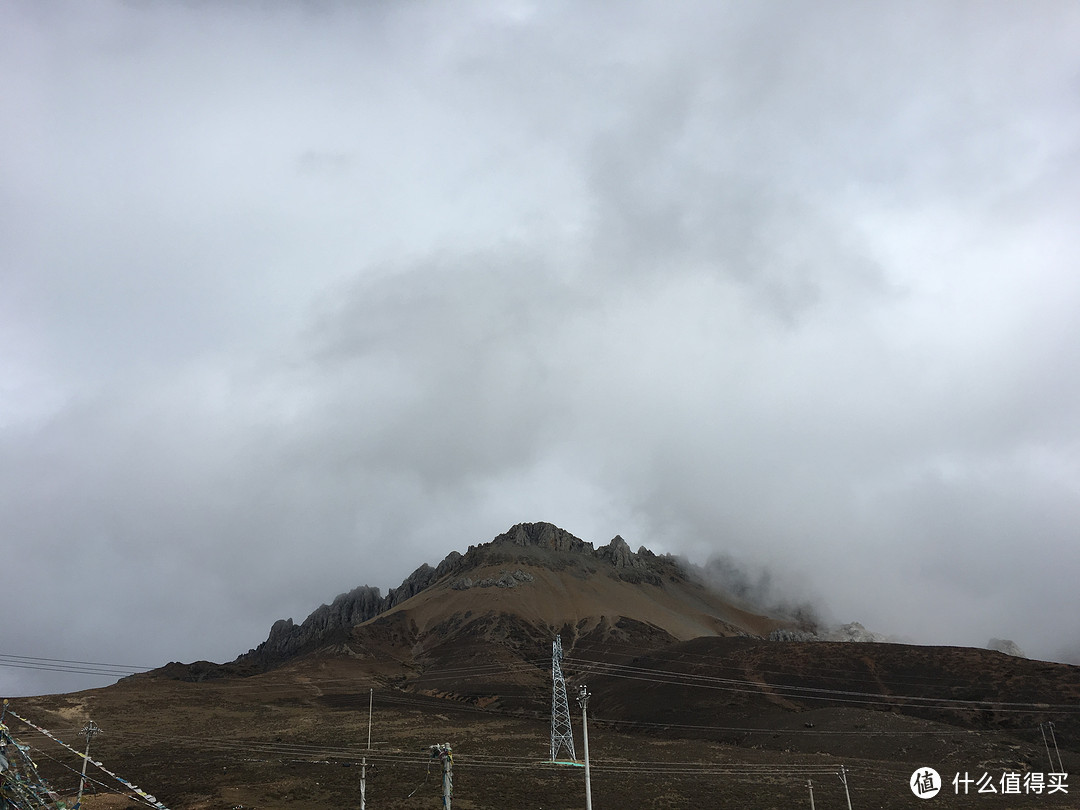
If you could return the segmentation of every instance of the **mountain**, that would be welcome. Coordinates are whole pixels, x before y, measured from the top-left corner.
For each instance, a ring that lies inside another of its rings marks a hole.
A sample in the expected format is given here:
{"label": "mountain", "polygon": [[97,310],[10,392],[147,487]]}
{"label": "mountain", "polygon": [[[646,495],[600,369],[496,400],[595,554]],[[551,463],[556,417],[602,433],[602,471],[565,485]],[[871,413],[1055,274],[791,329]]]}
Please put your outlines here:
{"label": "mountain", "polygon": [[[767,615],[732,595],[708,587],[706,574],[669,556],[631,550],[621,536],[598,548],[549,523],[521,523],[492,540],[418,569],[389,594],[364,585],[316,609],[304,622],[276,621],[264,643],[228,664],[173,664],[96,691],[22,699],[12,709],[71,741],[91,718],[105,731],[94,739],[94,760],[153,791],[172,810],[236,807],[302,810],[355,804],[359,766],[366,769],[371,805],[403,810],[437,805],[440,780],[431,775],[431,745],[454,743],[454,806],[464,810],[513,806],[568,810],[582,804],[581,770],[546,763],[549,753],[552,690],[551,647],[555,633],[564,639],[563,669],[571,695],[588,686],[593,795],[598,805],[665,809],[723,804],[753,810],[804,805],[810,776],[819,807],[845,807],[848,799],[840,774],[851,780],[853,807],[911,807],[909,780],[916,769],[937,767],[947,784],[954,772],[1039,775],[1080,769],[1080,667],[1022,659],[991,650],[878,643],[861,626],[851,625],[837,636],[863,641],[826,641],[795,619]],[[72,750],[39,760],[49,779],[73,789],[81,763]],[[1011,795],[1002,807],[1069,807],[1071,795]],[[132,803],[106,794],[84,797],[85,810],[126,810]],[[982,797],[950,795],[957,807],[983,806]],[[580,715],[573,711],[574,734],[580,739]]]}
{"label": "mountain", "polygon": [[383,598],[378,589],[363,585],[318,608],[299,625],[287,618],[275,622],[266,641],[236,659],[234,666],[266,670],[320,649],[362,656],[365,648],[392,628],[407,638],[417,661],[430,660],[432,651],[443,648],[455,639],[499,639],[530,657],[549,655],[553,635],[561,633],[570,648],[582,637],[616,639],[626,643],[666,644],[706,636],[761,636],[794,626],[793,620],[762,615],[707,587],[691,567],[667,555],[658,556],[642,546],[634,553],[620,535],[599,549],[551,523],[520,523],[486,543],[469,547],[465,555],[453,551],[435,567],[424,564]]}
{"label": "mountain", "polygon": [[[693,727],[695,719],[729,720],[837,709],[867,711],[886,704],[897,714],[966,726],[1021,728],[1034,722],[1037,711],[993,711],[993,705],[1036,700],[1061,706],[1080,697],[1080,669],[1018,659],[990,651],[889,644],[857,623],[822,631],[792,617],[766,615],[738,597],[712,589],[707,571],[642,547],[634,553],[620,535],[598,548],[551,523],[519,523],[490,541],[447,555],[437,566],[423,565],[383,597],[375,587],[361,586],[318,608],[299,625],[288,619],[275,622],[266,641],[227,665],[171,665],[170,677],[193,680],[346,662],[398,689],[504,711],[544,713],[551,677],[551,645],[556,633],[562,637],[568,680],[594,684],[597,706],[613,721]],[[642,705],[637,698],[643,684],[658,699]],[[666,681],[649,685],[652,672],[664,672]],[[698,682],[712,684],[710,689],[687,687]]]}

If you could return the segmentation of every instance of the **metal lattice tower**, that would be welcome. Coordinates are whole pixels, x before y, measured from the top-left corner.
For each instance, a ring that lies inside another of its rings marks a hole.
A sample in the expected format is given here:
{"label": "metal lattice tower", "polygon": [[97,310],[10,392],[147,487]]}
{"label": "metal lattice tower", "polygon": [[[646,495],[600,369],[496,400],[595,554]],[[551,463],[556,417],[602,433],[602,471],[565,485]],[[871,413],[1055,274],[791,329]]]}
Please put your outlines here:
{"label": "metal lattice tower", "polygon": [[569,753],[569,758],[576,761],[573,736],[570,722],[569,709],[565,681],[561,670],[562,652],[561,636],[557,636],[553,643],[552,671],[553,681],[552,715],[551,728],[551,762],[556,761],[559,752],[564,749]]}

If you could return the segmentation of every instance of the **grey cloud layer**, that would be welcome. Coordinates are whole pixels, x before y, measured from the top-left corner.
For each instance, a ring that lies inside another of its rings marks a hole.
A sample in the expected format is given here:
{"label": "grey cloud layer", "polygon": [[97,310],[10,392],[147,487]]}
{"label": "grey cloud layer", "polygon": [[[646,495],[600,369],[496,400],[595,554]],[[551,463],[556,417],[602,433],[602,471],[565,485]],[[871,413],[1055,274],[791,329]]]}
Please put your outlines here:
{"label": "grey cloud layer", "polygon": [[[1053,656],[1078,643],[1077,610],[1080,376],[1076,273],[1080,177],[1075,8],[1047,2],[1027,11],[983,4],[787,4],[594,7],[482,3],[458,7],[159,7],[104,3],[91,12],[14,3],[3,12],[0,72],[16,105],[1,112],[6,148],[0,151],[0,280],[0,524],[18,570],[12,597],[42,607],[3,635],[16,654],[154,664],[173,658],[229,658],[258,643],[276,617],[297,617],[357,584],[394,585],[413,568],[526,520],[551,520],[594,542],[614,535],[700,560],[717,551],[774,568],[837,618],[927,642],[981,644],[992,635],[1012,637],[1031,654]],[[3,692],[74,686],[2,671]]]}

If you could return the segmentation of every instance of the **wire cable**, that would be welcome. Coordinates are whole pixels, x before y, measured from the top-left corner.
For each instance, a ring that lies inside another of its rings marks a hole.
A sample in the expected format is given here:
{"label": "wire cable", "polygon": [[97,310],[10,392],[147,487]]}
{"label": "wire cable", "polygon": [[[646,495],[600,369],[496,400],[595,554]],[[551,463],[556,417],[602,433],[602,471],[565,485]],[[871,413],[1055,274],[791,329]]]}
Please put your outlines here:
{"label": "wire cable", "polygon": [[837,702],[882,705],[899,705],[912,704],[925,707],[981,710],[989,708],[1004,712],[1025,712],[1053,710],[1068,713],[1079,712],[1080,708],[1069,704],[1034,703],[997,701],[986,699],[968,699],[938,698],[908,695],[889,695],[851,690],[839,690],[807,686],[785,685],[664,670],[615,664],[576,658],[566,658],[569,664],[578,666],[585,672],[606,676],[646,681],[660,684],[697,687],[736,692],[765,693],[772,691],[783,697],[797,697]]}

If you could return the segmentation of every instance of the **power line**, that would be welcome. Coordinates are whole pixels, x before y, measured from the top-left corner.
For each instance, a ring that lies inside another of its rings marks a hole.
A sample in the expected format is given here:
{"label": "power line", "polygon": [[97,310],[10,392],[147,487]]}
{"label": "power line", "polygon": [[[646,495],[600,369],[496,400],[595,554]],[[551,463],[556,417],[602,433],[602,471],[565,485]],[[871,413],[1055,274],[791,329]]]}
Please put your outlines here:
{"label": "power line", "polygon": [[[113,795],[124,796],[132,800],[151,806],[140,797],[134,794],[126,794],[113,788],[112,786],[90,776],[85,776],[85,782],[95,784],[102,792],[109,793]],[[40,757],[49,760],[59,767],[69,771],[79,777],[80,772],[66,763],[48,754],[44,749],[34,746],[28,746]],[[77,789],[73,788],[64,792],[71,794],[75,793]]]}
{"label": "power line", "polygon": [[953,734],[966,734],[979,736],[987,734],[1005,734],[1005,730],[951,729],[945,732],[941,729],[907,730],[836,730],[813,728],[799,728],[789,729],[773,727],[737,727],[651,722],[632,720],[618,720],[595,717],[594,722],[611,726],[637,726],[658,728],[743,733],[798,734],[813,736],[843,735],[848,736],[942,736]]}
{"label": "power line", "polygon": [[[660,677],[641,679],[659,683],[693,685],[708,683],[719,689],[719,683],[741,688],[728,691],[759,691],[792,692],[812,699],[814,694],[830,696],[822,699],[876,705],[901,705],[905,703],[920,703],[956,706],[993,707],[998,711],[1014,711],[1014,707],[1033,710],[1077,711],[1074,707],[1060,704],[1036,703],[1016,703],[986,700],[962,700],[953,698],[906,695],[885,695],[870,692],[756,682],[741,678],[724,678],[650,667],[639,667],[578,658],[566,658],[566,662],[577,663],[587,670],[615,677],[630,677],[630,673],[652,673]],[[144,667],[64,659],[0,654],[0,666],[115,677],[124,677],[135,673],[149,671]],[[540,674],[543,659],[532,659],[503,663],[444,668],[421,673],[418,679],[422,682],[445,680],[465,680],[504,674]],[[665,660],[675,663],[685,658],[693,658],[712,663],[712,658],[693,653],[679,652]],[[790,677],[794,674],[770,670],[759,670],[763,675],[770,674]],[[250,688],[264,695],[268,691],[264,684],[252,684]],[[835,671],[830,669],[811,668],[798,673]],[[852,681],[850,674],[846,677],[831,676],[827,680]],[[915,681],[888,681],[896,684],[921,685]],[[342,683],[356,683],[350,679],[337,679]],[[279,690],[286,691],[291,687],[283,686]],[[322,681],[323,686],[335,681]],[[228,687],[234,690],[238,688],[235,684]],[[591,645],[577,645],[587,649]],[[860,698],[852,701],[844,698]]]}
{"label": "power line", "polygon": [[[669,685],[693,686],[737,692],[752,693],[772,692],[781,696],[855,704],[980,710],[985,709],[1001,712],[1055,711],[1070,714],[1079,711],[1073,705],[1036,702],[1013,702],[984,699],[965,699],[898,694],[888,695],[864,691],[784,684],[681,672],[673,670],[567,657],[567,663],[576,664],[584,671],[612,677],[627,678]],[[28,656],[0,655],[0,666],[18,667],[114,677],[130,675],[141,669],[124,665]],[[438,669],[420,674],[419,681],[460,680],[518,674],[540,674],[540,661],[520,661]],[[261,695],[286,694],[296,688],[290,685],[232,684],[221,686],[231,692],[250,690]],[[338,683],[356,684],[351,678],[319,681],[323,687]],[[491,711],[452,703],[442,705],[462,710]],[[404,698],[381,695],[379,699],[402,703]],[[531,692],[517,698],[541,702]]]}
{"label": "power line", "polygon": [[152,668],[143,666],[124,664],[92,662],[84,661],[41,657],[25,656],[10,654],[0,654],[0,659],[9,659],[29,661],[49,662],[65,664],[78,664],[99,667],[117,668],[132,671],[145,671]]}
{"label": "power line", "polygon": [[[594,721],[611,726],[681,728],[690,730],[723,731],[737,733],[774,733],[820,735],[866,735],[875,734],[894,735],[979,734],[1007,734],[1007,730],[975,730],[971,729],[927,730],[884,730],[873,732],[867,731],[816,729],[781,729],[766,727],[737,727],[659,722],[631,719],[619,719],[596,717]],[[379,705],[414,709],[418,711],[433,709],[455,713],[464,712],[522,718],[522,713],[490,708],[483,708],[458,701],[406,692],[381,691],[373,696]],[[287,694],[292,695],[295,687],[290,685],[281,685],[271,688],[262,685],[240,686],[224,686],[229,691],[257,692],[261,695]],[[326,697],[333,697],[338,707],[361,706],[361,696],[357,694],[344,695],[331,693]],[[751,682],[741,682],[755,688],[738,691],[759,692],[761,688]],[[199,688],[218,689],[218,684],[198,684]],[[538,707],[544,704],[540,698],[528,695]],[[877,701],[882,705],[893,705],[889,700]],[[540,719],[538,711],[532,719]],[[695,686],[700,684],[693,683],[684,685]],[[1033,704],[1041,707],[1049,704]]]}
{"label": "power line", "polygon": [[577,664],[585,671],[607,676],[647,681],[660,684],[707,688],[725,691],[759,693],[772,691],[782,697],[798,697],[839,702],[879,705],[894,705],[916,707],[966,709],[977,710],[990,708],[1002,712],[1024,712],[1053,710],[1068,713],[1079,712],[1080,708],[1070,704],[1058,704],[996,701],[987,699],[967,699],[939,698],[908,695],[889,695],[851,690],[840,690],[817,687],[775,684],[739,679],[679,672],[646,667],[638,667],[567,657],[568,662]]}
{"label": "power line", "polygon": [[23,717],[9,708],[6,700],[4,701],[6,712],[26,725],[82,758],[86,762],[92,762],[97,768],[118,781],[130,790],[134,791],[158,810],[169,810],[166,806],[137,786],[107,768],[100,762],[89,759],[88,750],[85,755],[61,740],[48,730]]}
{"label": "power line", "polygon": [[4,655],[0,654],[0,666],[6,667],[75,674],[92,675],[121,678],[148,669],[137,667],[129,667],[122,665],[43,658],[24,656]]}
{"label": "power line", "polygon": [[[774,776],[780,774],[837,773],[837,766],[830,764],[800,763],[779,764],[753,763],[665,762],[653,760],[600,759],[593,759],[593,768],[603,773],[618,774],[643,772],[673,775],[687,774],[710,775],[736,774],[747,776]],[[357,760],[366,749],[312,745],[259,742],[248,740],[225,741],[206,738],[177,738],[170,735],[152,735],[156,739],[173,741],[182,745],[248,754],[248,759],[252,759],[252,754],[277,754],[265,761],[280,759],[317,765],[310,758],[318,756],[321,760],[332,756],[353,755]],[[562,772],[555,763],[539,761],[537,756],[519,756],[472,754],[462,754],[455,754],[455,766],[461,768],[520,770],[546,767],[553,772]],[[399,764],[426,765],[430,756],[404,751],[377,751],[366,753],[370,764]],[[309,759],[299,760],[288,758],[307,754]]]}
{"label": "power line", "polygon": [[[694,659],[721,670],[738,668],[718,658],[716,654],[693,653],[679,649],[675,650],[664,648],[653,651],[643,651],[639,646],[620,644],[616,642],[578,642],[573,648],[575,652],[591,650],[608,653],[615,649],[625,650],[627,655],[636,660],[645,657],[662,662],[678,663],[688,659]],[[772,669],[754,669],[758,673],[784,676],[812,674],[824,680],[845,681],[865,680],[853,674],[850,667],[829,667],[816,663],[811,665],[800,666],[797,673]],[[921,678],[907,675],[904,679],[892,678],[879,681],[884,685],[921,686],[941,686],[940,678],[934,677]],[[816,645],[842,645],[849,647],[863,643],[854,642],[807,641],[809,642],[766,642],[771,645],[811,644]]]}

